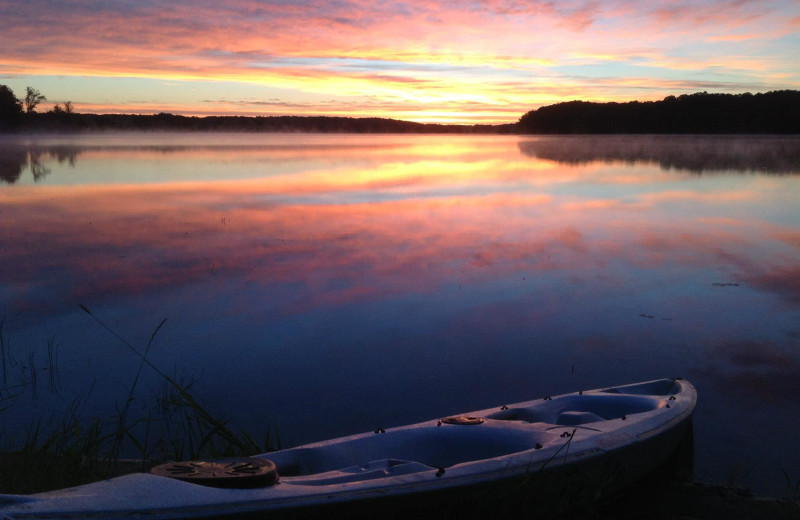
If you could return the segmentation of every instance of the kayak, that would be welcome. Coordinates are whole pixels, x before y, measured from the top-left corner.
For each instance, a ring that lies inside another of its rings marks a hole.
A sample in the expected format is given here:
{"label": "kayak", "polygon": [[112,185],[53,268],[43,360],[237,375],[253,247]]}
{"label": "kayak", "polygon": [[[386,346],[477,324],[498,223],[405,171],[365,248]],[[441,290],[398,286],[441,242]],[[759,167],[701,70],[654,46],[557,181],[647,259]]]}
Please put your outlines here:
{"label": "kayak", "polygon": [[29,495],[0,495],[0,518],[5,520],[29,518],[117,518],[150,520],[247,516],[262,518],[309,518],[327,514],[398,518],[410,515],[474,517],[536,513],[539,518],[561,513],[572,505],[604,496],[635,482],[666,462],[691,432],[691,419],[697,397],[695,388],[687,380],[664,379],[543,398],[455,415],[400,427],[382,429],[245,458],[170,463],[157,466],[151,472],[131,474],[73,488]]}

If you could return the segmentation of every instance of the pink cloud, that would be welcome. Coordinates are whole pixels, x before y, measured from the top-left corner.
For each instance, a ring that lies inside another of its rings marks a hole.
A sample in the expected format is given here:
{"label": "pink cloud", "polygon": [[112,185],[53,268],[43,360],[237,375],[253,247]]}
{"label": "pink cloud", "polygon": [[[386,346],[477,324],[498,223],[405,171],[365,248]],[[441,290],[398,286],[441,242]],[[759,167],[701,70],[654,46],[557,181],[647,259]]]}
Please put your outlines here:
{"label": "pink cloud", "polygon": [[[576,97],[599,99],[651,98],[700,88],[697,73],[704,73],[711,88],[739,88],[775,84],[777,69],[787,74],[776,87],[797,85],[796,59],[777,48],[766,59],[762,48],[756,56],[746,48],[709,48],[708,42],[768,45],[774,34],[791,34],[800,16],[789,7],[780,10],[746,2],[709,2],[677,4],[660,2],[643,6],[628,0],[609,2],[578,0],[565,2],[535,1],[444,2],[428,0],[388,3],[353,1],[260,2],[251,0],[121,4],[117,3],[73,2],[69,5],[33,0],[20,9],[0,6],[1,49],[5,73],[16,75],[78,75],[112,77],[128,76],[191,81],[223,80],[293,90],[297,95],[331,93],[339,97],[376,96],[413,104],[415,95],[434,91],[444,93],[425,102],[428,111],[450,99],[474,94],[487,105],[504,105],[519,113],[540,105]],[[603,78],[588,68],[586,74],[562,71],[561,67],[594,67],[612,64],[614,72]],[[713,72],[720,68],[730,71],[727,75]],[[639,65],[660,70],[657,75]]]}

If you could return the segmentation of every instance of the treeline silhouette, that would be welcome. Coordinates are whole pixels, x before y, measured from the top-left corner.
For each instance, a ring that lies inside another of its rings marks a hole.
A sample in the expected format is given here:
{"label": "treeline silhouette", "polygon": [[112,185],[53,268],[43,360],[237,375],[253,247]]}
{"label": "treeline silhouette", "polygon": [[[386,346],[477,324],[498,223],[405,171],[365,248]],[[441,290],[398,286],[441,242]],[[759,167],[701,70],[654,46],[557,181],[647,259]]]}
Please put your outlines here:
{"label": "treeline silhouette", "polygon": [[710,94],[706,92],[677,96],[669,96],[660,101],[646,102],[605,103],[573,101],[544,106],[523,115],[517,123],[496,125],[465,125],[421,123],[384,118],[363,118],[320,116],[186,116],[163,113],[151,115],[75,113],[71,102],[56,105],[49,112],[39,113],[35,109],[47,97],[27,86],[25,99],[18,99],[6,85],[0,85],[0,131],[66,131],[136,130],[187,131],[357,133],[513,133],[536,134],[800,134],[800,91],[787,90],[753,94]]}
{"label": "treeline silhouette", "polygon": [[164,113],[152,115],[59,113],[48,112],[28,114],[17,128],[32,131],[82,131],[105,130],[197,131],[236,132],[295,132],[330,133],[514,133],[515,125],[453,125],[418,123],[384,118],[362,118],[319,116],[187,116]]}
{"label": "treeline silhouette", "polygon": [[517,124],[520,133],[540,134],[665,134],[681,133],[702,134],[791,134],[800,133],[800,91],[786,90],[754,94],[710,94],[706,92],[678,96],[668,96],[664,100],[651,102],[601,103],[578,101],[571,101],[542,107],[524,114]]}

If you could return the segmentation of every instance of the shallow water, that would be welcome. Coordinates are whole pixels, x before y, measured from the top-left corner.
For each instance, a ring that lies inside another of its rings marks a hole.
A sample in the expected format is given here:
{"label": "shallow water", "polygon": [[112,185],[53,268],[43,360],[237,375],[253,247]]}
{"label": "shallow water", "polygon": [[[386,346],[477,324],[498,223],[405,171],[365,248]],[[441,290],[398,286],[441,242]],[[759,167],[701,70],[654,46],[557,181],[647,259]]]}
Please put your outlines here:
{"label": "shallow water", "polygon": [[[4,397],[11,382],[27,381],[26,391],[3,412],[7,435],[81,395],[80,412],[86,417],[112,415],[126,397],[139,365],[137,357],[80,309],[81,304],[142,351],[162,320],[147,357],[167,373],[195,380],[193,389],[209,409],[256,433],[277,424],[285,443],[296,444],[565,392],[671,376],[684,376],[698,387],[700,398],[695,421],[697,478],[750,486],[760,493],[783,494],[786,480],[800,481],[800,226],[800,139],[789,137],[586,137],[185,134],[0,137],[0,316],[3,320]],[[153,377],[141,383],[138,399],[149,403],[159,390]],[[39,367],[34,400],[30,366]]]}

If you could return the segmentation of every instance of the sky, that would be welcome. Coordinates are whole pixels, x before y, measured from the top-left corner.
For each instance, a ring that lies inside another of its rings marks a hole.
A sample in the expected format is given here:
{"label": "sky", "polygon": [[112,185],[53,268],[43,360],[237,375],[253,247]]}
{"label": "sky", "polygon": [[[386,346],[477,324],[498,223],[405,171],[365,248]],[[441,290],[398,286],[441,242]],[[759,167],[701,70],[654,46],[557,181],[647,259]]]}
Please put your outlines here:
{"label": "sky", "polygon": [[800,88],[800,0],[483,0],[414,0],[386,2],[379,0],[0,0],[0,84],[8,85],[19,98],[30,85],[48,97],[39,110],[70,100],[76,112],[148,114],[162,112],[189,115],[316,115],[390,118],[414,121],[464,124],[516,122],[522,114],[543,105],[578,99],[597,101],[656,100],[700,91],[738,93]]}

